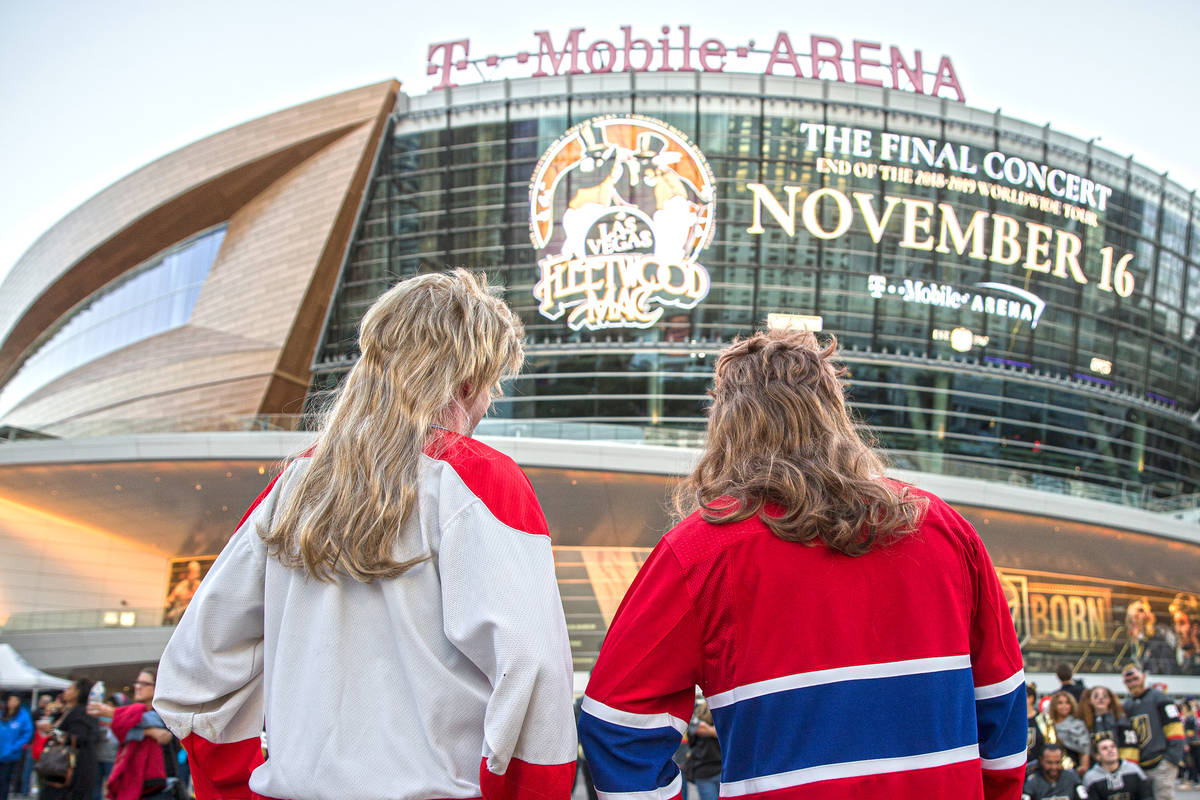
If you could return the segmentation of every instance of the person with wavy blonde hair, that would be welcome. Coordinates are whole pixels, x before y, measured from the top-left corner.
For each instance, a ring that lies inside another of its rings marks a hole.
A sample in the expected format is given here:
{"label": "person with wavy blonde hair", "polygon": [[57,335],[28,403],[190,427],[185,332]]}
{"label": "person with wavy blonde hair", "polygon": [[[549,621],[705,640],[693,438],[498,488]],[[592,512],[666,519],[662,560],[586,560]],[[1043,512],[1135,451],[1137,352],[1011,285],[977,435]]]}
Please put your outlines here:
{"label": "person with wavy blonde hair", "polygon": [[[193,597],[163,655],[154,707],[190,752],[198,796],[292,798],[568,797],[574,777],[575,742],[570,651],[545,517],[526,476],[510,458],[470,437],[504,380],[517,372],[523,360],[522,327],[509,308],[489,291],[484,277],[457,270],[408,278],[381,296],[362,318],[359,337],[360,356],[322,418],[314,445],[286,467],[252,506]],[[266,718],[268,759],[263,761],[259,740]]]}
{"label": "person with wavy blonde hair", "polygon": [[883,462],[847,409],[834,340],[823,346],[812,333],[771,330],[732,343],[716,361],[706,448],[675,496],[683,518],[658,544],[638,573],[610,627],[583,697],[579,736],[598,791],[613,796],[678,796],[682,780],[670,761],[692,711],[696,684],[708,700],[723,755],[721,794],[792,797],[919,797],[996,798],[1017,796],[1024,779],[1027,745],[1023,665],[1010,612],[995,569],[974,529],[938,497],[883,477]]}

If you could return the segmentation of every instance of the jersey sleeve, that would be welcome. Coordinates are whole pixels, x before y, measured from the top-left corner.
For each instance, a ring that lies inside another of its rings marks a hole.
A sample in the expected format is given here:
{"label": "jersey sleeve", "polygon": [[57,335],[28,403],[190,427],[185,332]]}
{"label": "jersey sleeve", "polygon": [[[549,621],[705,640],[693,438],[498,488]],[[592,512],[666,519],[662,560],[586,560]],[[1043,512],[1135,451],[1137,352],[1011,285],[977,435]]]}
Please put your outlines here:
{"label": "jersey sleeve", "polygon": [[682,778],[673,758],[692,715],[701,663],[702,639],[681,567],[666,541],[659,543],[637,575],[614,618],[590,678],[583,702],[579,725],[580,740],[598,793],[607,800],[667,800],[681,797]]}
{"label": "jersey sleeve", "polygon": [[1115,740],[1118,746],[1120,758],[1138,764],[1140,760],[1140,741],[1137,733],[1132,727],[1127,717],[1116,721]]}
{"label": "jersey sleeve", "polygon": [[1158,705],[1158,711],[1164,736],[1166,740],[1166,747],[1165,758],[1172,763],[1178,765],[1183,765],[1186,760],[1185,756],[1186,738],[1178,706],[1163,694]]}
{"label": "jersey sleeve", "polygon": [[161,658],[157,678],[154,707],[188,752],[197,800],[241,800],[255,797],[247,785],[252,771],[263,762],[260,736],[264,725],[263,670],[264,581],[267,549],[256,531],[259,524],[268,525],[278,497],[278,477],[258,497],[199,586]]}
{"label": "jersey sleeve", "polygon": [[505,481],[503,522],[491,511],[486,496],[495,490],[474,479],[473,492],[485,496],[467,505],[444,524],[437,560],[441,578],[445,636],[489,679],[492,688],[484,719],[484,746],[479,771],[480,789],[484,800],[514,800],[518,798],[569,798],[573,784],[577,746],[574,721],[571,658],[563,609],[555,576],[551,544],[542,512],[531,487],[523,480]]}
{"label": "jersey sleeve", "polygon": [[1011,614],[993,564],[977,534],[963,521],[968,530],[968,564],[971,569],[975,595],[970,634],[970,643],[978,737],[985,798],[1013,797],[1024,779],[1027,754],[1027,722],[1023,662]]}

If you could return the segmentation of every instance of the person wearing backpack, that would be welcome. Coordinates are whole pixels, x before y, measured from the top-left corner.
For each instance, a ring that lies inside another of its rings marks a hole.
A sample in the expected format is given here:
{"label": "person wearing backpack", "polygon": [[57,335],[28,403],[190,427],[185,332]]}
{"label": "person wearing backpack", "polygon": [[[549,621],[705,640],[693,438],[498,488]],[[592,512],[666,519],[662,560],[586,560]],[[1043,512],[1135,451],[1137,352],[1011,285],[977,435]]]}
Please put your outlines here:
{"label": "person wearing backpack", "polygon": [[[91,800],[93,787],[97,777],[97,747],[100,740],[100,730],[97,721],[85,712],[85,704],[94,682],[87,678],[80,678],[71,683],[62,693],[64,706],[61,715],[52,720],[43,720],[38,723],[46,734],[59,731],[63,742],[69,749],[71,766],[63,780],[50,779],[37,767],[41,781],[40,800]],[[39,760],[39,766],[55,744],[53,735],[45,745]]]}

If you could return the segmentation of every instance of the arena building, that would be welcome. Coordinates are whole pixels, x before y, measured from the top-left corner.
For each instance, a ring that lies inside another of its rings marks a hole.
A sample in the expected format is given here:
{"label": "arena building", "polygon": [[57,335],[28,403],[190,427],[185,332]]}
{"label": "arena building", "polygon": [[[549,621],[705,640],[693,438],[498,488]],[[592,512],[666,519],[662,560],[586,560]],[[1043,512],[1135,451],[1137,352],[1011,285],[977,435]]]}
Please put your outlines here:
{"label": "arena building", "polygon": [[[726,343],[763,325],[808,327],[839,339],[852,405],[889,452],[897,474],[943,494],[978,527],[1002,575],[1031,671],[1062,661],[1105,676],[1135,658],[1180,686],[1200,690],[1194,641],[1200,628],[1200,532],[1194,499],[1200,488],[1200,211],[1193,192],[1127,158],[1059,132],[968,106],[949,58],[925,73],[921,53],[815,36],[801,55],[783,33],[763,52],[710,39],[694,47],[681,25],[682,40],[583,40],[581,28],[510,58],[470,56],[468,40],[431,45],[429,70],[439,88],[411,97],[389,80],[253,120],[164,156],[98,194],[41,236],[0,286],[0,477],[0,633],[42,667],[66,671],[154,658],[183,599],[271,471],[306,442],[304,416],[355,362],[355,328],[365,308],[399,277],[463,265],[486,270],[525,323],[528,361],[480,431],[526,467],[548,510],[578,669],[587,670],[624,588],[668,522],[666,494],[701,442],[712,360]],[[455,85],[473,68],[509,72],[471,85]]]}

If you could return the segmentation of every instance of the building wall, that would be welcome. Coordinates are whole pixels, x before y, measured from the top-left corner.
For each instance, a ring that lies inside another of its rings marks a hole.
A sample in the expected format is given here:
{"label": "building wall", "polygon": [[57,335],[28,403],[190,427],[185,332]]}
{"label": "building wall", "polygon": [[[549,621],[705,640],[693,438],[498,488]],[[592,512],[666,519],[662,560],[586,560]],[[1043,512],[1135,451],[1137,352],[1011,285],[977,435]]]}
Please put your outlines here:
{"label": "building wall", "polygon": [[103,357],[42,387],[4,417],[4,423],[67,435],[91,429],[98,421],[156,418],[182,419],[298,410],[309,381],[306,370],[380,136],[399,84],[390,81],[308,103],[231,129],[163,157],[94,197],[49,231],[22,258],[0,288],[12,301],[0,315],[0,376],[12,373],[69,311],[96,290],[175,242],[219,222],[229,222],[226,237],[187,325]]}

